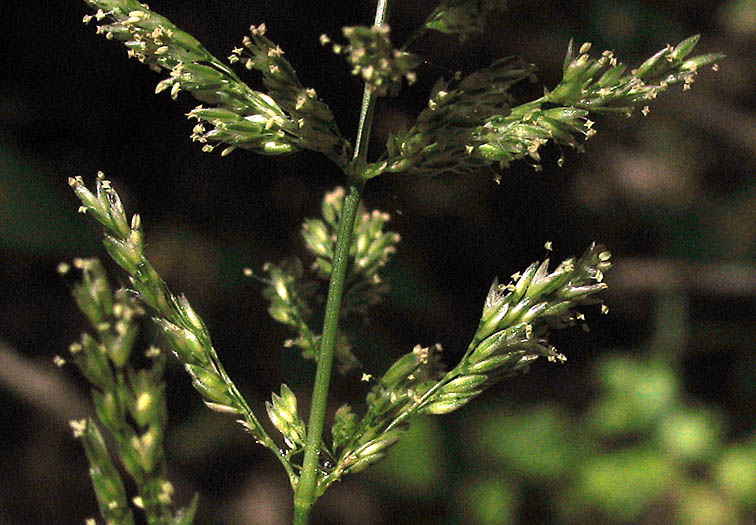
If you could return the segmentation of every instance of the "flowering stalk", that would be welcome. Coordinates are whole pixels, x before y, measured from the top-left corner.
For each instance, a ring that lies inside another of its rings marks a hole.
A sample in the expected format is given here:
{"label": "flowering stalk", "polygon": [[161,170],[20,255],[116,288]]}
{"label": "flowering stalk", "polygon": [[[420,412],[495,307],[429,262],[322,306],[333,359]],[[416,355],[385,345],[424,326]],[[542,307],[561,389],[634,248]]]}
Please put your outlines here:
{"label": "flowering stalk", "polygon": [[[375,109],[375,97],[374,88],[367,84],[364,89],[357,136],[352,164],[351,179],[340,220],[328,295],[320,350],[313,391],[305,452],[299,483],[295,492],[294,503],[295,508],[294,521],[295,525],[306,525],[309,521],[309,511],[319,495],[317,489],[319,473],[318,466],[319,461],[334,348],[348,259],[349,248],[356,214],[364,185],[364,171],[366,163],[368,143]],[[390,5],[388,0],[378,0],[374,25],[381,28],[386,22]]]}
{"label": "flowering stalk", "polygon": [[319,473],[318,466],[320,459],[322,436],[326,412],[326,407],[340,310],[346,274],[349,247],[357,208],[361,197],[362,184],[357,183],[349,187],[340,223],[333,268],[330,281],[321,341],[314,384],[302,470],[294,499],[295,511],[294,524],[307,524],[310,509],[317,497],[316,490]]}
{"label": "flowering stalk", "polygon": [[[355,146],[341,137],[329,107],[301,82],[281,49],[267,37],[265,24],[254,27],[227,59],[261,75],[264,92],[248,87],[230,68],[208,52],[196,39],[136,0],[84,0],[97,11],[84,20],[107,21],[97,31],[124,43],[130,56],[170,75],[157,85],[157,92],[169,90],[174,99],[183,90],[204,104],[188,114],[199,121],[191,135],[207,152],[222,144],[222,156],[240,148],[272,156],[307,149],[323,153],[343,171],[349,189],[328,193],[322,207],[323,220],[306,220],[302,236],[316,259],[313,270],[329,283],[321,332],[312,326],[319,314],[311,303],[318,282],[306,279],[301,261],[263,267],[271,279],[263,293],[270,302],[269,314],[297,333],[287,346],[299,346],[303,356],[318,361],[307,426],[299,415],[296,395],[285,383],[265,404],[267,415],[288,448],[278,448],[222,367],[205,325],[184,296],[174,296],[145,255],[140,216],[127,217],[118,195],[100,173],[94,193],[77,177],[69,181],[86,212],[105,226],[104,244],[111,257],[127,272],[136,295],[154,312],[154,320],[210,409],[235,415],[256,440],[273,451],[286,470],[294,495],[294,523],[308,524],[311,507],[329,485],[384,458],[403,434],[414,414],[446,414],[462,406],[503,377],[525,370],[533,359],[565,360],[548,342],[549,331],[583,321],[576,307],[596,301],[592,296],[604,289],[603,274],[610,266],[610,253],[594,244],[581,257],[564,261],[551,272],[548,260],[533,264],[503,287],[495,281],[487,297],[479,325],[460,363],[445,373],[439,347],[417,346],[390,367],[366,396],[367,413],[359,420],[347,404],[336,410],[330,447],[322,440],[333,359],[342,372],[360,365],[338,323],[350,313],[361,314],[381,296],[379,270],[393,251],[399,235],[381,231],[388,216],[379,212],[357,219],[365,181],[386,172],[429,175],[445,172],[464,173],[528,157],[540,168],[539,148],[549,141],[581,149],[580,135],[589,138],[595,133],[590,112],[630,112],[677,82],[689,87],[698,69],[722,57],[718,53],[687,58],[698,41],[697,35],[660,51],[628,74],[609,51],[594,59],[589,56],[590,44],[582,44],[576,57],[570,43],[560,84],[537,100],[516,106],[509,92],[512,84],[533,77],[534,67],[515,57],[499,59],[486,68],[435,83],[427,106],[409,130],[390,133],[383,156],[368,164],[367,151],[377,97],[397,94],[404,79],[411,84],[421,58],[392,46],[387,21],[389,0],[378,0],[374,26],[344,28],[347,45],[333,44],[365,82]],[[103,323],[101,337],[108,356],[96,351],[77,357],[81,370],[102,393],[115,384],[129,384],[130,399],[143,390],[156,391],[148,379],[108,379],[111,365],[117,369],[124,365],[134,335],[128,329],[111,333]],[[502,0],[442,0],[412,41],[428,29],[464,37],[482,29],[492,14],[505,8]],[[107,455],[95,425],[76,424],[91,460],[101,466],[95,483],[106,520],[130,522],[123,485]],[[76,297],[97,328],[110,299],[94,287]],[[118,429],[122,422],[104,394],[95,398],[99,416],[108,429]],[[125,465],[145,463],[152,467],[155,459],[149,455]],[[130,462],[128,446],[117,452]],[[137,406],[133,416],[142,426]]]}

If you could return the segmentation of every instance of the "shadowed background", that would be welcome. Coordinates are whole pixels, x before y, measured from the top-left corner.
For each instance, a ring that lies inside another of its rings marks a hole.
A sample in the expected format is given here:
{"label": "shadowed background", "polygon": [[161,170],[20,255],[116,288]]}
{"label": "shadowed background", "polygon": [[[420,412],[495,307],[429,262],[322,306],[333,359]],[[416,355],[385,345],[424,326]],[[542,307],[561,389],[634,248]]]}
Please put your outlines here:
{"label": "shadowed background", "polygon": [[[503,173],[498,186],[492,172],[428,179],[386,174],[367,185],[365,204],[392,214],[391,228],[404,239],[383,277],[393,286],[356,349],[374,375],[416,344],[442,343],[448,364],[457,361],[473,334],[488,287],[495,276],[505,277],[544,256],[543,242],[551,240],[558,259],[581,253],[593,239],[608,245],[617,266],[607,277],[609,317],[589,312],[590,334],[577,330],[555,334],[553,341],[568,360],[564,366],[537,361],[529,374],[503,382],[458,413],[420,420],[387,461],[332,488],[316,507],[315,523],[448,523],[621,522],[746,523],[756,521],[756,264],[756,89],[756,0],[696,1],[646,0],[511,2],[508,12],[493,21],[488,32],[460,44],[454,37],[431,33],[410,49],[425,58],[417,84],[378,106],[371,151],[377,157],[389,131],[412,124],[436,78],[487,66],[498,57],[517,54],[539,66],[538,83],[514,88],[520,103],[557,84],[568,40],[592,42],[594,53],[607,48],[632,67],[663,47],[698,32],[703,35],[695,54],[720,51],[728,55],[717,72],[702,71],[689,93],[676,87],[655,101],[648,116],[600,118],[584,155],[568,149],[564,168],[557,167],[560,149],[547,145],[541,173],[522,161]],[[126,56],[124,48],[81,24],[84,2],[11,1],[4,9],[0,38],[6,62],[0,82],[0,411],[4,446],[0,480],[0,523],[80,523],[97,512],[83,454],[66,421],[88,413],[87,387],[72,367],[57,369],[51,361],[87,328],[55,266],[76,256],[104,256],[98,226],[80,214],[66,178],[81,175],[89,185],[102,169],[123,197],[128,212],[142,214],[148,255],[174,291],[185,292],[208,325],[224,365],[259,414],[271,391],[289,383],[306,411],[314,367],[281,345],[288,333],[267,316],[260,283],[244,278],[241,270],[303,251],[297,231],[304,218],[315,215],[324,192],[342,183],[334,167],[313,152],[269,159],[238,150],[227,158],[205,153],[188,139],[192,125],[184,116],[196,104],[183,92],[177,102],[152,93],[161,76]],[[166,451],[181,501],[200,491],[200,523],[287,523],[291,502],[285,475],[268,451],[255,445],[231,420],[207,411],[178,366],[167,372],[170,422]],[[267,23],[269,37],[282,47],[302,80],[330,104],[344,137],[354,137],[362,88],[345,63],[316,42],[322,32],[338,38],[341,26],[371,23],[375,3],[365,1],[332,3],[152,0],[150,6],[199,39],[215,56],[226,57],[252,24]],[[433,2],[396,2],[390,22],[394,42],[401,43],[433,8]],[[363,399],[367,387],[354,378],[334,378],[332,407]],[[241,78],[257,88],[258,76],[242,71]],[[124,277],[110,265],[116,283]]]}

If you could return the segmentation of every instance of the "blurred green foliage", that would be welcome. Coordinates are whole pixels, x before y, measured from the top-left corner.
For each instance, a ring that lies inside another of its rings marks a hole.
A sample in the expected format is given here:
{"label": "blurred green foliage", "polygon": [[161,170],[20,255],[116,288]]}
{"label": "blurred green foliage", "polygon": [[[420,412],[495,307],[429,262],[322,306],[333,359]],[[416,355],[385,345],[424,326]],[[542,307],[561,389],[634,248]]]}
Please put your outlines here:
{"label": "blurred green foliage", "polygon": [[[694,400],[683,392],[680,362],[686,327],[683,297],[660,295],[653,343],[631,351],[616,349],[595,362],[591,401],[577,413],[551,402],[540,402],[527,406],[498,407],[465,419],[457,427],[456,437],[463,441],[455,448],[467,468],[484,466],[492,474],[453,480],[460,504],[454,508],[452,522],[488,524],[526,523],[519,509],[526,493],[547,505],[542,514],[552,523],[672,523],[722,525],[752,522],[756,517],[756,433],[730,438],[722,407]],[[421,420],[407,442],[402,444],[379,469],[391,479],[380,478],[383,484],[408,488],[413,498],[423,486],[427,496],[438,493],[436,484],[450,458],[440,454],[426,420]]]}
{"label": "blurred green foliage", "polygon": [[55,167],[25,159],[18,150],[0,141],[0,249],[26,254],[43,255],[59,254],[83,244],[97,245],[85,238],[86,229],[77,218],[63,187],[49,184],[50,173]]}

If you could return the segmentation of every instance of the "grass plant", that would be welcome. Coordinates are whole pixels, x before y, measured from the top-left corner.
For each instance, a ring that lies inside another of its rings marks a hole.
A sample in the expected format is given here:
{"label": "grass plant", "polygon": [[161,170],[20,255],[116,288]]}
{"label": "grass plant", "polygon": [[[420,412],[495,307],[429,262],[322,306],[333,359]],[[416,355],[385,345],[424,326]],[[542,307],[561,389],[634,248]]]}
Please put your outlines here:
{"label": "grass plant", "polygon": [[[359,343],[368,334],[351,330],[350,318],[366,318],[388,289],[380,274],[394,252],[401,236],[386,229],[388,214],[364,210],[360,202],[368,182],[377,176],[420,176],[487,171],[500,179],[511,162],[523,160],[540,170],[540,150],[550,142],[579,150],[596,134],[594,119],[601,115],[647,114],[654,98],[678,84],[687,91],[701,69],[723,57],[719,53],[692,56],[698,35],[664,48],[635,68],[629,68],[609,51],[594,53],[590,43],[568,44],[561,81],[534,101],[516,101],[509,89],[523,80],[535,81],[535,66],[518,57],[500,58],[487,67],[438,79],[412,127],[391,131],[382,154],[368,156],[367,147],[376,106],[382,97],[397,96],[405,83],[413,83],[423,59],[410,49],[429,30],[457,35],[462,44],[469,35],[484,30],[492,12],[505,10],[504,1],[442,0],[403,46],[392,43],[389,22],[391,0],[378,0],[371,26],[345,27],[341,36],[309,35],[345,59],[365,84],[357,133],[353,144],[341,134],[328,104],[300,80],[282,49],[268,37],[265,24],[254,25],[225,61],[212,56],[199,41],[137,0],[85,0],[92,11],[83,18],[101,34],[126,46],[128,56],[165,75],[155,89],[176,99],[184,93],[200,103],[187,116],[196,121],[189,136],[206,152],[279,156],[310,150],[326,156],[340,174],[339,187],[322,198],[321,217],[305,220],[300,233],[312,260],[290,259],[263,267],[270,315],[292,332],[285,345],[300,349],[303,358],[317,361],[310,407],[303,418],[296,395],[284,383],[265,405],[269,426],[254,412],[222,364],[205,323],[185,296],[173,293],[144,253],[142,217],[127,214],[116,190],[100,172],[92,190],[81,176],[69,180],[84,212],[102,225],[106,251],[128,276],[128,290],[113,290],[98,260],[76,260],[73,266],[83,276],[72,292],[94,331],[70,347],[71,359],[90,382],[97,418],[71,422],[76,436],[82,438],[102,516],[107,523],[133,523],[135,508],[152,524],[191,524],[198,498],[182,508],[174,504],[162,446],[167,421],[162,374],[167,353],[150,346],[146,362],[134,350],[139,318],[145,313],[164,336],[161,344],[180,362],[207,407],[236,418],[255,441],[272,451],[286,472],[293,492],[294,524],[307,524],[313,505],[332,484],[385,458],[416,416],[447,414],[460,408],[500,380],[523,372],[540,356],[557,363],[567,359],[548,342],[551,330],[585,324],[584,305],[600,304],[602,314],[609,310],[595,295],[605,289],[604,276],[611,266],[611,253],[600,244],[591,244],[581,256],[568,258],[552,268],[550,257],[537,261],[501,282],[495,279],[483,304],[480,322],[460,361],[446,370],[438,347],[415,347],[397,359],[379,379],[361,373],[372,385],[360,414],[347,404],[337,409],[328,436],[325,431],[329,387],[334,366],[343,374],[360,373]],[[130,500],[114,457],[132,479],[137,492]],[[255,71],[258,87],[250,87],[235,69]],[[103,428],[112,438],[112,450],[105,445]],[[318,300],[320,290],[327,290],[325,303]]]}

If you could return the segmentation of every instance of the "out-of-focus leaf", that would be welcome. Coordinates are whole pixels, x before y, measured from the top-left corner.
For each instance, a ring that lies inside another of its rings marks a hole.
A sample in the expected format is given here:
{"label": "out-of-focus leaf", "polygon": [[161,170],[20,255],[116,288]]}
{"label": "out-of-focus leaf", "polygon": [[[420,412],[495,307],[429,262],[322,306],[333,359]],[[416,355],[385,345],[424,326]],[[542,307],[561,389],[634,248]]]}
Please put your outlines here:
{"label": "out-of-focus leaf", "polygon": [[445,449],[441,442],[437,418],[421,417],[414,420],[398,444],[394,446],[386,460],[377,464],[370,470],[370,474],[386,481],[386,485],[398,488],[409,498],[435,498],[443,488],[438,482],[444,474],[445,464]]}
{"label": "out-of-focus leaf", "polygon": [[519,498],[517,492],[509,482],[503,477],[491,476],[471,480],[463,485],[459,492],[459,503],[456,510],[461,514],[459,523],[475,523],[481,525],[496,525],[516,522],[518,502]]}
{"label": "out-of-focus leaf", "polygon": [[481,425],[476,437],[474,445],[480,457],[489,461],[493,460],[509,469],[527,477],[538,479],[553,479],[561,477],[574,469],[581,453],[575,434],[575,428],[565,413],[556,406],[540,405],[523,412],[513,413],[499,413]]}

